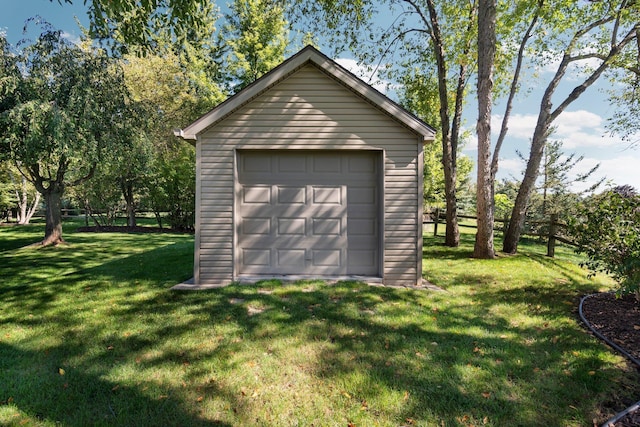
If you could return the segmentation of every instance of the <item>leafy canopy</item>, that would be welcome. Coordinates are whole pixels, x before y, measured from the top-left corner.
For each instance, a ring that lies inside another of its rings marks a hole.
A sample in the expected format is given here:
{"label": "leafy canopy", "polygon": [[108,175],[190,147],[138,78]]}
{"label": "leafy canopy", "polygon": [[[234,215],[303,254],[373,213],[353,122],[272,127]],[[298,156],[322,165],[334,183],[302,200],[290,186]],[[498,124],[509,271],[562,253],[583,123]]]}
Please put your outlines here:
{"label": "leafy canopy", "polygon": [[[157,43],[157,34],[168,29],[174,39],[180,43],[184,42],[197,43],[202,40],[207,40],[211,30],[210,25],[215,3],[208,0],[82,0],[85,5],[89,5],[90,31],[92,37],[105,40],[114,45],[122,52],[127,52],[127,46],[139,46],[151,48]],[[75,0],[56,0],[60,4],[65,3],[72,4]]]}

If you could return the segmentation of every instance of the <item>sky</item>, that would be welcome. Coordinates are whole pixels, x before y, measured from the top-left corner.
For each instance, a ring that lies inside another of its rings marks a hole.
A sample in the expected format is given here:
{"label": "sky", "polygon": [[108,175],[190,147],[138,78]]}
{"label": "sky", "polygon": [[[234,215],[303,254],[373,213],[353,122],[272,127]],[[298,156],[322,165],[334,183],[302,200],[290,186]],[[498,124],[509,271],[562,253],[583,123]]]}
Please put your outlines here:
{"label": "sky", "polygon": [[[630,147],[628,143],[608,134],[605,128],[607,117],[612,113],[612,109],[606,102],[605,95],[596,88],[591,88],[564,112],[555,123],[557,130],[552,139],[562,140],[565,153],[585,157],[582,161],[576,165],[574,173],[586,172],[599,163],[599,169],[593,177],[592,182],[604,177],[613,185],[629,184],[640,191],[640,135],[638,147]],[[24,36],[22,31],[26,20],[37,15],[62,30],[71,39],[79,38],[81,31],[76,21],[77,18],[84,27],[89,25],[83,0],[74,0],[73,4],[59,4],[57,0],[0,0],[0,31],[6,31],[9,42],[15,45]],[[516,149],[526,155],[529,151],[529,143],[535,125],[540,99],[540,92],[533,83],[534,90],[515,104],[509,126],[509,135],[501,152],[499,179],[520,179],[525,166],[516,154]],[[345,56],[335,60],[366,80],[368,76],[354,60]],[[466,107],[465,126],[472,131],[475,127],[475,104],[472,100]],[[475,161],[477,154],[475,137],[463,148],[463,153]],[[504,107],[499,105],[494,108],[493,129],[499,129]],[[545,75],[550,78],[551,70],[542,70],[541,77],[543,83]],[[573,188],[578,191],[586,187],[589,183]],[[327,47],[325,54],[332,51]],[[32,22],[29,28],[35,28]]]}

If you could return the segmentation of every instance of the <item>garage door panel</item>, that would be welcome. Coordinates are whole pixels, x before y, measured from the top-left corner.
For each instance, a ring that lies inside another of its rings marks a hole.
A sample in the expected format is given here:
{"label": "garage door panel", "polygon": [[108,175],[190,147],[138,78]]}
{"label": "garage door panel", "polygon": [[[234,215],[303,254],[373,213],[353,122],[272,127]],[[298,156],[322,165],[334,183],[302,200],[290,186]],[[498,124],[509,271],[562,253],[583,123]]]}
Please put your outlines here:
{"label": "garage door panel", "polygon": [[323,266],[339,268],[343,265],[342,256],[342,249],[313,249],[312,252],[312,262],[313,266]]}
{"label": "garage door panel", "polygon": [[242,230],[241,234],[248,235],[267,235],[267,236],[271,234],[271,217],[244,217],[242,223]]}
{"label": "garage door panel", "polygon": [[[287,248],[283,249],[275,249],[277,262],[276,265],[278,267],[289,267],[304,268],[306,263],[306,249],[302,248]],[[291,273],[288,269],[286,273]]]}
{"label": "garage door panel", "polygon": [[377,228],[377,221],[375,217],[373,218],[349,218],[347,230],[347,234],[351,237],[352,236],[356,236],[375,237],[378,235]]}
{"label": "garage door panel", "polygon": [[368,209],[375,205],[377,202],[377,190],[374,184],[368,184],[370,185],[354,186],[350,186],[347,195],[347,202],[350,207],[356,207],[353,205],[364,205]]}
{"label": "garage door panel", "polygon": [[271,204],[271,186],[261,185],[246,185],[242,187],[242,202],[245,204]]}
{"label": "garage door panel", "polygon": [[312,202],[313,204],[326,205],[344,205],[343,190],[342,186],[312,186],[312,195],[313,193]]}
{"label": "garage door panel", "polygon": [[359,249],[352,249],[350,248],[347,253],[349,264],[349,269],[351,274],[371,274],[371,271],[377,267],[378,259],[378,250],[369,248]]}
{"label": "garage door panel", "polygon": [[254,173],[268,173],[272,171],[272,166],[270,160],[263,155],[259,153],[255,153],[245,152],[239,161],[240,167],[240,173],[244,175]]}
{"label": "garage door panel", "polygon": [[307,169],[306,158],[306,154],[296,154],[290,153],[286,156],[279,156],[275,157],[276,168],[276,172],[281,174],[300,173],[304,173]]}
{"label": "garage door panel", "polygon": [[243,248],[241,252],[242,252],[242,261],[243,265],[248,266],[252,266],[267,267],[271,265],[271,250],[268,248]]}
{"label": "garage door panel", "polygon": [[381,155],[370,152],[300,152],[272,151],[248,152],[240,151],[238,165],[239,192],[237,220],[238,270],[238,274],[304,274],[335,275],[352,274],[379,275],[379,197],[378,173]]}
{"label": "garage door panel", "polygon": [[354,174],[376,174],[377,170],[377,162],[374,156],[363,157],[365,156],[352,156],[348,158],[348,169],[349,173]]}
{"label": "garage door panel", "polygon": [[340,156],[338,156],[334,153],[328,153],[326,154],[318,153],[313,155],[312,160],[312,170],[314,173],[327,174],[338,174],[342,173],[343,165],[343,158]]}
{"label": "garage door panel", "polygon": [[277,231],[277,236],[287,235],[306,236],[306,218],[278,218],[277,221],[278,226]]}
{"label": "garage door panel", "polygon": [[342,236],[344,233],[343,226],[342,228],[343,221],[342,217],[325,218],[319,217],[321,218],[312,218],[312,236]]}
{"label": "garage door panel", "polygon": [[290,186],[276,186],[277,198],[277,204],[287,204],[304,205],[306,202],[306,186],[300,186],[296,187]]}

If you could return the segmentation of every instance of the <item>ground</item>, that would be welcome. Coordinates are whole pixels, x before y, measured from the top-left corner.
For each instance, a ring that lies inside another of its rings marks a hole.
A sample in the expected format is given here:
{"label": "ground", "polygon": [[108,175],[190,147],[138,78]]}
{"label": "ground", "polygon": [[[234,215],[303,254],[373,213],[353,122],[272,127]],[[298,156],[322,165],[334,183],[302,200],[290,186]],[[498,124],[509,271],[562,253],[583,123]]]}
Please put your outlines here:
{"label": "ground", "polygon": [[[613,293],[602,293],[586,298],[583,304],[583,315],[593,328],[605,337],[623,349],[633,358],[640,361],[640,305],[632,295],[617,298]],[[623,427],[640,426],[640,409],[617,421],[614,427]]]}
{"label": "ground", "polygon": [[[585,299],[582,307],[585,320],[597,331],[605,337],[623,349],[633,358],[640,361],[640,305],[632,295],[618,298],[613,293],[600,293]],[[162,229],[151,227],[83,227],[77,231],[102,231],[151,232],[170,231],[170,229]],[[640,427],[640,409],[618,420],[612,427]],[[638,366],[630,369],[640,369]],[[639,395],[636,400],[640,400]],[[631,362],[630,366],[634,366]]]}

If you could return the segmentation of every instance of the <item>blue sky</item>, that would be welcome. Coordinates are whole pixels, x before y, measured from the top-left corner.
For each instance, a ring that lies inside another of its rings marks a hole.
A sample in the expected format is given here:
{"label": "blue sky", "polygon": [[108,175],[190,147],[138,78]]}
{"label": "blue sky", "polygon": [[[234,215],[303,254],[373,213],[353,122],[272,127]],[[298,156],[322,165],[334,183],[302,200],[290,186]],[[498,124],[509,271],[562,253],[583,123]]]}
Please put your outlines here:
{"label": "blue sky", "polygon": [[[609,136],[605,128],[607,118],[613,111],[606,103],[605,96],[595,88],[591,89],[567,109],[556,122],[557,131],[553,138],[562,140],[566,152],[584,156],[584,160],[576,167],[576,173],[588,170],[597,163],[601,165],[596,178],[605,176],[616,185],[629,184],[640,190],[640,148],[629,148],[627,143],[614,136]],[[14,44],[23,37],[22,31],[25,21],[30,17],[38,15],[66,33],[71,38],[77,38],[81,32],[75,20],[76,16],[84,26],[89,25],[83,0],[74,0],[74,4],[59,4],[57,0],[0,0],[0,30],[5,31],[10,42]],[[499,177],[512,177],[520,178],[524,166],[515,153],[516,148],[527,155],[529,140],[533,132],[540,100],[540,93],[534,89],[539,82],[530,82],[534,90],[525,98],[519,100],[514,109],[509,127],[510,133],[502,151]],[[475,126],[475,104],[472,100],[466,108],[466,126],[472,130]],[[357,74],[360,67],[352,60],[345,57],[336,60]],[[475,143],[472,139],[463,152],[474,160],[476,156]],[[494,129],[499,129],[499,117],[504,109],[498,105],[494,110]],[[540,84],[546,86],[544,78],[546,73],[542,71]]]}

